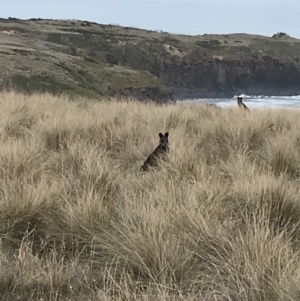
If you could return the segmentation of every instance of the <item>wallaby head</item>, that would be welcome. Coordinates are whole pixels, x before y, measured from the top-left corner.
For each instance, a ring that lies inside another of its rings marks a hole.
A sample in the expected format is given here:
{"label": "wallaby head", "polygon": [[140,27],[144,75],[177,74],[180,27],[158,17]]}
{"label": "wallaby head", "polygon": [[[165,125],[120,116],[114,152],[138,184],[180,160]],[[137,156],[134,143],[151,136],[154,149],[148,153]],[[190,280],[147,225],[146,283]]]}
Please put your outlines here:
{"label": "wallaby head", "polygon": [[168,136],[169,138],[169,134],[167,131],[165,134],[159,133],[160,143],[159,141],[159,146],[163,149],[167,151],[169,150],[169,141]]}
{"label": "wallaby head", "polygon": [[272,122],[271,124],[267,124],[267,128],[275,135],[275,131],[274,126],[275,126]]}
{"label": "wallaby head", "polygon": [[241,97],[237,97],[237,103],[242,103],[243,98]]}
{"label": "wallaby head", "polygon": [[248,107],[244,104],[242,100],[244,99],[241,97],[237,97],[237,103],[239,108],[243,108],[248,111],[250,111]]}

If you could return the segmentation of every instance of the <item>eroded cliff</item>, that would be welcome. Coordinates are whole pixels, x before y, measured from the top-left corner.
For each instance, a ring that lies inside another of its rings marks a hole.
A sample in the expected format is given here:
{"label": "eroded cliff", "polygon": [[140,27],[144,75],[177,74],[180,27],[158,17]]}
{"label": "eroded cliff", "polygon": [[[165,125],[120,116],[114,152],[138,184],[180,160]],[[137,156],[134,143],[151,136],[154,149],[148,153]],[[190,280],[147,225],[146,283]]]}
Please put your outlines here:
{"label": "eroded cliff", "polygon": [[55,93],[65,92],[74,95],[97,97],[105,95],[129,95],[144,99],[149,98],[160,101],[173,98],[202,97],[231,97],[238,93],[273,95],[285,95],[300,94],[300,41],[283,34],[270,37],[243,34],[187,36],[108,25],[102,25],[85,21],[68,21],[35,19],[23,20],[9,18],[0,20],[0,59],[1,65],[0,88],[13,88],[24,91],[49,91]]}

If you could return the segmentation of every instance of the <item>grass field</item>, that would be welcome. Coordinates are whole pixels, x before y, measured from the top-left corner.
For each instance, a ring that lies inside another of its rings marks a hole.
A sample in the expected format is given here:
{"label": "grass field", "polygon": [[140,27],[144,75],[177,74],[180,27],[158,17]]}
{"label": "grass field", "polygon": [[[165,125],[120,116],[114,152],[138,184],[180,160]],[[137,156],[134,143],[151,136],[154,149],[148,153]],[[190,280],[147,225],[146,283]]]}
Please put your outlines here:
{"label": "grass field", "polygon": [[[45,94],[29,96],[13,93],[0,93],[0,229],[1,233],[0,256],[0,300],[225,300],[272,300],[291,301],[300,299],[300,131],[300,111],[284,109],[240,111],[237,107],[218,110],[210,107],[190,105],[159,106],[131,101],[118,102],[114,101],[98,102],[84,100],[70,101]],[[157,145],[159,132],[170,132],[170,151],[168,163],[162,163],[160,168],[141,176],[139,170],[142,163]],[[267,123],[274,123],[274,133],[267,127]]]}

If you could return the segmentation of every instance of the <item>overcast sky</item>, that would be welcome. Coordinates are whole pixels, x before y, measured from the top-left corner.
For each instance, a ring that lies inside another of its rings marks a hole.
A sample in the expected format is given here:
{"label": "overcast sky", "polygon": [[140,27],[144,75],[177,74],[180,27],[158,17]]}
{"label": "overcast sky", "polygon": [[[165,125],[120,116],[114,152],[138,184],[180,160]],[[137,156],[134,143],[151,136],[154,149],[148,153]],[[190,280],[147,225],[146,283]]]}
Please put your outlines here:
{"label": "overcast sky", "polygon": [[147,29],[162,30],[174,33],[192,34],[217,33],[249,33],[266,35],[270,36],[278,32],[284,32],[294,37],[300,38],[300,0],[53,0],[49,1],[33,0],[0,0],[0,18],[14,17],[23,19],[32,18],[75,19],[86,20],[104,24],[118,24],[124,26],[132,26]]}

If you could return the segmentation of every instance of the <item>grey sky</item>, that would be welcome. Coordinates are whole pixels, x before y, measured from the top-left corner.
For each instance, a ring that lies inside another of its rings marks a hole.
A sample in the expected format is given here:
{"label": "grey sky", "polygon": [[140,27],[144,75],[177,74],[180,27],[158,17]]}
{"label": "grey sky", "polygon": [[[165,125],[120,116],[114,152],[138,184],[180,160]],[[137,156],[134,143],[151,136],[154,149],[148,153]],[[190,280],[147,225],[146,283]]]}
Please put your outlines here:
{"label": "grey sky", "polygon": [[269,36],[280,31],[300,39],[300,0],[53,0],[49,1],[33,0],[0,0],[0,17],[35,18],[72,19],[79,19],[93,21],[104,24],[110,23],[147,29],[162,30],[174,33],[194,34],[215,33],[245,33],[260,34]]}

